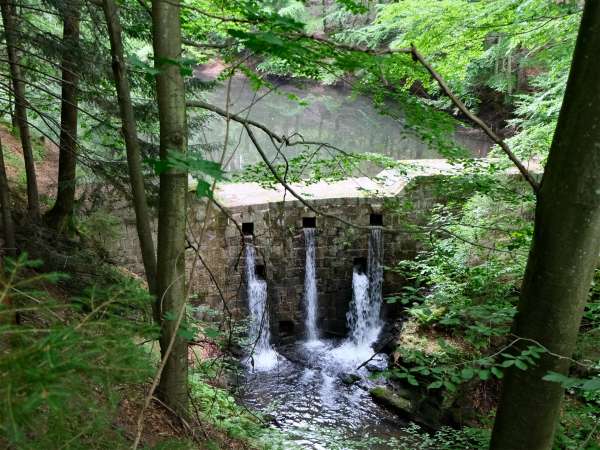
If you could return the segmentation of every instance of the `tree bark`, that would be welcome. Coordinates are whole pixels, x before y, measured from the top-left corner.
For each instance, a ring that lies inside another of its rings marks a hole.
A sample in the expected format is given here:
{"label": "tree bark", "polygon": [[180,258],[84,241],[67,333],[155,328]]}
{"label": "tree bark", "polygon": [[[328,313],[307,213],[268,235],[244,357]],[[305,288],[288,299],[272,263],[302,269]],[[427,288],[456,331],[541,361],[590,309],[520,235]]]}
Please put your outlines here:
{"label": "tree bark", "polygon": [[2,143],[0,139],[0,204],[2,215],[2,220],[5,243],[5,253],[10,256],[15,257],[17,252],[14,224],[13,224],[10,201],[9,189],[4,160]]}
{"label": "tree bark", "polygon": [[59,153],[58,184],[56,201],[52,209],[47,213],[47,222],[53,228],[61,232],[68,228],[71,224],[75,201],[78,117],[78,83],[79,79],[77,59],[79,54],[78,47],[80,28],[80,3],[76,0],[71,0],[65,3],[63,14],[62,62],[61,122]]}
{"label": "tree bark", "polygon": [[[124,56],[122,37],[122,29],[120,24],[118,8],[113,0],[103,0],[103,7],[108,29],[112,56],[112,68],[119,105],[122,124],[122,132],[126,147],[127,155],[129,176],[131,185],[137,230],[147,282],[151,294],[156,295],[156,257],[146,196],[143,176],[141,152],[137,136],[136,124]],[[160,315],[157,301],[155,303],[154,310],[155,321],[160,324]]]}
{"label": "tree bark", "polygon": [[16,43],[18,39],[17,25],[17,20],[14,13],[14,4],[7,0],[0,0],[0,7],[4,25],[4,29],[6,44],[15,101],[15,115],[19,131],[25,166],[29,215],[34,220],[39,220],[40,216],[40,210],[35,167],[30,133],[28,124],[24,82],[19,58],[16,47]]}
{"label": "tree bark", "polygon": [[523,371],[513,367],[507,372],[494,426],[490,449],[495,450],[548,450],[552,447],[564,391],[560,384],[541,380],[550,371],[567,374],[574,349],[584,307],[587,300],[600,249],[600,101],[600,84],[597,79],[600,63],[597,57],[600,46],[600,2],[587,1],[585,5],[564,100],[541,186],[536,210],[534,235],[513,330],[516,335],[532,341],[524,341],[522,347],[538,342],[555,355],[545,353],[536,366]]}
{"label": "tree bark", "polygon": [[[181,414],[187,414],[187,341],[177,334],[176,318],[185,306],[186,302],[185,281],[185,242],[187,179],[187,172],[170,167],[160,174],[157,265],[157,291],[162,319],[161,328],[161,351],[164,357],[171,340],[174,339],[174,344],[161,377],[157,392],[160,398],[171,408]],[[187,153],[187,130],[184,83],[179,64],[181,50],[180,8],[178,3],[161,0],[153,0],[152,5],[153,31],[153,42],[155,66],[159,71],[157,78],[157,93],[160,127],[160,159],[165,162],[171,152]]]}

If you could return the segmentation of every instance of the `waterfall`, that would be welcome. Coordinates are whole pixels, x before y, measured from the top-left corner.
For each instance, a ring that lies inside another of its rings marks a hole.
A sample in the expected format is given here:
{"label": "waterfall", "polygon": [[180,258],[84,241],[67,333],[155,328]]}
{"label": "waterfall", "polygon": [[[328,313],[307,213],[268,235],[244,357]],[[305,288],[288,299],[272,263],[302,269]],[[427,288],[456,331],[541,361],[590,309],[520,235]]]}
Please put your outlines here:
{"label": "waterfall", "polygon": [[371,357],[373,353],[373,345],[378,337],[383,325],[380,315],[382,299],[383,263],[383,250],[382,231],[380,227],[372,227],[369,235],[368,266],[366,275],[361,265],[356,265],[353,270],[352,286],[353,290],[351,303],[347,316],[348,327],[350,331],[348,339],[332,353],[338,365],[344,368],[351,368]]}
{"label": "waterfall", "polygon": [[347,319],[350,332],[349,339],[358,347],[368,347],[377,337],[376,333],[379,331],[373,316],[373,310],[369,295],[369,279],[367,275],[363,273],[359,267],[355,267],[353,271],[352,288],[353,288],[352,297],[352,301],[350,305],[350,309],[347,314]]}
{"label": "waterfall", "polygon": [[382,230],[378,227],[372,227],[370,231],[368,254],[368,273],[364,274],[360,266],[355,266],[353,272],[353,297],[347,317],[348,324],[350,331],[350,338],[357,347],[370,347],[376,341],[382,326],[380,314],[382,299],[383,266],[382,262],[383,254]]}
{"label": "waterfall", "polygon": [[306,326],[307,342],[312,343],[320,342],[317,328],[317,313],[318,305],[315,260],[315,228],[304,227],[304,232],[306,253],[305,266],[304,298],[306,309]]}
{"label": "waterfall", "polygon": [[368,316],[368,322],[370,327],[375,328],[381,328],[380,312],[382,303],[383,265],[383,240],[382,229],[379,227],[371,227],[369,239],[368,258],[369,297],[370,308],[370,312]]}
{"label": "waterfall", "polygon": [[256,250],[253,242],[246,242],[245,249],[245,261],[247,292],[250,315],[249,335],[251,351],[247,361],[254,369],[259,371],[272,369],[277,363],[277,354],[270,345],[270,330],[269,315],[267,305],[267,282],[256,275]]}

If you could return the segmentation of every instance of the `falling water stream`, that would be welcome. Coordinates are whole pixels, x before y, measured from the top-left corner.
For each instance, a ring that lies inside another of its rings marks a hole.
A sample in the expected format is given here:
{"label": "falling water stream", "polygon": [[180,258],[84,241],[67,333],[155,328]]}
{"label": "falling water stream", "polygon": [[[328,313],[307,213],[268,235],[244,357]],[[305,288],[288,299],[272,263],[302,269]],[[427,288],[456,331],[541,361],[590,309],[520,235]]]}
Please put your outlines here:
{"label": "falling water stream", "polygon": [[269,316],[267,306],[267,282],[256,275],[256,250],[254,244],[248,239],[245,246],[245,261],[247,292],[250,315],[250,322],[248,335],[250,351],[247,360],[248,365],[256,371],[265,371],[273,368],[277,365],[278,357],[277,352],[273,349],[270,343],[270,329]]}
{"label": "falling water stream", "polygon": [[[371,360],[367,367],[358,367],[373,355],[373,347],[381,330],[382,322],[380,318],[383,265],[381,259],[383,246],[381,228],[372,227],[369,238],[368,269],[355,267],[352,276],[353,296],[347,318],[350,331],[347,340],[320,339],[317,327],[317,302],[315,256],[315,228],[305,228],[306,255],[305,298],[307,332],[305,341],[277,348],[284,357],[269,370],[262,370],[247,374],[241,398],[249,407],[269,413],[275,420],[275,426],[284,431],[290,448],[294,446],[309,449],[351,449],[358,442],[370,449],[386,449],[395,448],[396,439],[403,436],[404,423],[396,416],[373,402],[367,390],[375,384],[368,377],[369,371],[384,368],[388,358],[379,355]],[[270,355],[268,359],[277,362],[277,356],[268,341],[268,334],[257,340],[257,353],[260,354],[259,343],[263,352]],[[264,309],[258,303],[251,310],[254,324]],[[360,379],[354,383],[347,383],[350,373]],[[247,250],[246,257],[251,260],[255,255],[252,248]],[[266,288],[264,281],[258,280],[261,290]],[[256,276],[249,273],[249,280],[256,280]],[[262,292],[257,298],[267,298]]]}
{"label": "falling water stream", "polygon": [[377,334],[382,326],[380,315],[382,300],[383,268],[383,239],[381,227],[371,227],[370,231],[368,253],[369,303],[368,312],[365,317],[366,327],[371,330],[378,330]]}
{"label": "falling water stream", "polygon": [[315,255],[316,251],[315,244],[315,228],[309,227],[304,227],[304,232],[306,255],[305,264],[304,298],[306,309],[306,336],[308,345],[318,345],[319,341],[319,336],[317,326],[317,316],[318,304],[317,291],[316,274]]}

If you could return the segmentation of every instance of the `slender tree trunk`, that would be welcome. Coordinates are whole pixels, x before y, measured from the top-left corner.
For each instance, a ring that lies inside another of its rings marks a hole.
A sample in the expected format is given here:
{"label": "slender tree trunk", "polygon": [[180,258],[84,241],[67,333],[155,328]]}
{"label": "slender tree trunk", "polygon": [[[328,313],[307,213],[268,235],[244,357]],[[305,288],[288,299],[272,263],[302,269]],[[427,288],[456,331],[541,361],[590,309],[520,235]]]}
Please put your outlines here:
{"label": "slender tree trunk", "polygon": [[507,373],[492,435],[491,450],[551,450],[563,395],[563,388],[557,383],[543,381],[542,377],[550,371],[567,374],[574,349],[581,319],[600,251],[600,146],[600,86],[597,76],[600,66],[598,51],[600,47],[600,1],[586,1],[567,88],[539,195],[535,219],[535,230],[517,314],[513,328],[517,336],[533,341],[523,342],[522,347],[538,342],[562,359],[546,353],[536,366],[523,371],[512,367]]}
{"label": "slender tree trunk", "polygon": [[[161,328],[161,350],[163,357],[172,338],[174,338],[174,345],[161,377],[158,389],[158,393],[161,399],[178,413],[187,414],[187,341],[176,333],[176,318],[186,305],[185,278],[185,237],[187,182],[187,172],[172,168],[168,168],[160,174],[157,267],[157,293],[161,308],[162,321]],[[187,149],[187,131],[184,83],[177,61],[181,59],[181,50],[180,9],[178,3],[161,0],[153,0],[152,5],[153,27],[153,41],[155,66],[159,71],[157,78],[157,92],[160,127],[160,159],[166,161],[170,152],[186,153]]]}
{"label": "slender tree trunk", "polygon": [[0,7],[4,24],[4,28],[6,44],[15,101],[15,115],[19,130],[25,165],[29,216],[33,219],[38,220],[40,216],[40,210],[35,167],[33,156],[32,145],[29,129],[26,105],[25,90],[19,57],[16,48],[16,43],[18,39],[17,26],[17,20],[14,14],[14,4],[9,0],[0,0]]}
{"label": "slender tree trunk", "polygon": [[15,107],[15,103],[12,92],[10,89],[8,92],[8,97],[9,111],[11,118],[11,124],[12,128],[16,130],[18,127],[18,122],[16,118]]}
{"label": "slender tree trunk", "polygon": [[[130,89],[124,57],[122,38],[122,31],[119,18],[119,11],[113,0],[104,0],[103,7],[108,29],[111,46],[112,66],[122,122],[122,132],[126,146],[129,175],[132,190],[133,202],[136,218],[137,231],[147,280],[151,294],[156,294],[156,257],[151,228],[151,223],[146,198],[142,167],[141,153],[136,130],[136,122],[130,93]],[[154,313],[156,322],[160,324],[160,315],[157,301],[155,302]]]}
{"label": "slender tree trunk", "polygon": [[5,246],[5,253],[10,256],[16,256],[16,244],[14,224],[12,218],[10,202],[9,189],[4,160],[2,143],[0,139],[0,204],[2,215],[2,222],[4,234]]}
{"label": "slender tree trunk", "polygon": [[79,53],[78,48],[80,29],[80,5],[77,0],[67,0],[63,14],[62,62],[61,127],[59,149],[58,189],[55,203],[52,209],[48,212],[47,219],[49,225],[59,231],[64,231],[71,223],[75,201],[76,178],[77,139],[78,117],[78,65],[77,61]]}

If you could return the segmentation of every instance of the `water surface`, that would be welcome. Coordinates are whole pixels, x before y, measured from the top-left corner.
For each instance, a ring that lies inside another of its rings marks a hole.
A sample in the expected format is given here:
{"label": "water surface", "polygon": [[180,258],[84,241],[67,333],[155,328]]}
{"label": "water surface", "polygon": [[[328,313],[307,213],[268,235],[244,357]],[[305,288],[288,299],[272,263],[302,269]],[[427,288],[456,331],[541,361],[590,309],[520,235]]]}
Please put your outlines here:
{"label": "water surface", "polygon": [[[373,402],[367,390],[375,383],[368,379],[369,372],[364,368],[359,371],[363,379],[352,385],[345,384],[342,379],[345,374],[354,370],[370,353],[358,352],[350,345],[333,341],[323,340],[317,345],[306,346],[303,342],[284,347],[278,348],[279,353],[289,358],[281,361],[272,371],[247,372],[240,399],[250,408],[270,414],[275,420],[275,426],[282,430],[288,438],[290,446],[294,445],[307,449],[331,450],[359,448],[354,444],[361,442],[366,446],[360,447],[374,450],[398,448],[394,444],[394,439],[402,436],[406,423],[392,413]],[[385,360],[376,358],[374,364],[385,365]]]}
{"label": "water surface", "polygon": [[[371,99],[365,96],[353,94],[350,89],[342,86],[326,86],[304,83],[278,82],[276,91],[264,88],[257,91],[253,90],[248,79],[237,75],[229,82],[224,82],[205,94],[209,102],[224,109],[229,96],[229,111],[264,124],[277,134],[312,141],[326,142],[348,152],[371,152],[383,154],[398,159],[440,158],[439,154],[403,125],[402,119],[383,114],[375,108]],[[205,126],[193,133],[191,143],[202,146],[216,160],[220,160],[223,147],[227,140],[227,152],[224,159],[224,166],[231,171],[238,171],[261,160],[252,143],[239,124],[231,122],[227,128],[226,121],[216,117]],[[486,138],[475,132],[466,133],[460,130],[456,133],[455,140],[471,150],[474,155],[485,155],[490,145]],[[257,138],[266,154],[274,161],[282,161],[277,150],[262,132],[255,130]],[[285,148],[286,157],[291,157],[303,150],[302,146]],[[321,151],[322,155],[326,157],[332,151]]]}

